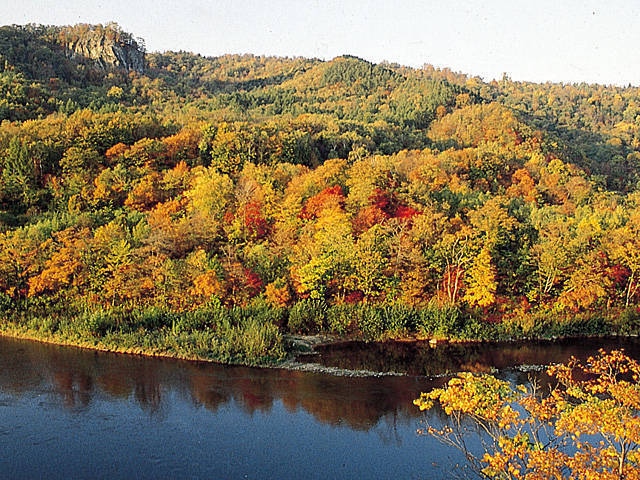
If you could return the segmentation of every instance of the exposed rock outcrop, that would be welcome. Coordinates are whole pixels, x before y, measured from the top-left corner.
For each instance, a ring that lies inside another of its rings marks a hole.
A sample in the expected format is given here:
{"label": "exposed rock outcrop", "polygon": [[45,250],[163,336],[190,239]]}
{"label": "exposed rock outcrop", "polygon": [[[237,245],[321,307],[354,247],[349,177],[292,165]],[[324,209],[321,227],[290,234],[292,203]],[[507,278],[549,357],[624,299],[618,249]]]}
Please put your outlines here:
{"label": "exposed rock outcrop", "polygon": [[118,68],[143,73],[145,68],[145,51],[143,41],[134,39],[130,34],[122,31],[116,24],[110,24],[105,27],[101,25],[79,25],[68,29],[63,35],[63,40],[67,55],[71,58],[92,60],[95,66],[104,70]]}

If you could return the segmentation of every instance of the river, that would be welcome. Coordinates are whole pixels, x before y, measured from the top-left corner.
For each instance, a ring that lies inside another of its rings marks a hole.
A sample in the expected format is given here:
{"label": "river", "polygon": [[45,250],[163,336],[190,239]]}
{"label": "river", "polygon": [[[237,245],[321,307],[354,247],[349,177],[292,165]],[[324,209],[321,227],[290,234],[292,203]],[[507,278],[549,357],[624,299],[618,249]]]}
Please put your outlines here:
{"label": "river", "polygon": [[[397,343],[373,344],[344,343],[320,349],[320,353],[304,359],[331,368],[342,375],[281,369],[260,369],[112,354],[0,338],[0,479],[45,478],[168,478],[257,479],[369,478],[388,479],[450,478],[453,466],[462,462],[461,456],[428,437],[415,434],[425,416],[411,403],[419,394],[443,383],[449,373],[462,370],[483,371],[498,368],[499,374],[523,383],[536,365],[564,361],[571,355],[583,357],[602,348],[624,347],[636,359],[640,351],[639,340],[584,340],[527,344],[438,345]],[[431,412],[429,422],[438,424],[438,414]],[[388,373],[381,376],[370,375],[374,371]]]}

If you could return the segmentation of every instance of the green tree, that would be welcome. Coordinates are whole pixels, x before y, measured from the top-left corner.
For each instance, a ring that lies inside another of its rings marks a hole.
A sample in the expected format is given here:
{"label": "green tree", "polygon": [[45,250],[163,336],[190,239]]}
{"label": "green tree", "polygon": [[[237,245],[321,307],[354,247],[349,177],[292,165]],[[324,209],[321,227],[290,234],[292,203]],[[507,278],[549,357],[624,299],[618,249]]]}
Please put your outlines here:
{"label": "green tree", "polygon": [[4,195],[7,200],[17,202],[26,207],[32,206],[37,201],[36,180],[36,174],[33,161],[26,142],[14,136],[10,141],[2,162],[2,176]]}

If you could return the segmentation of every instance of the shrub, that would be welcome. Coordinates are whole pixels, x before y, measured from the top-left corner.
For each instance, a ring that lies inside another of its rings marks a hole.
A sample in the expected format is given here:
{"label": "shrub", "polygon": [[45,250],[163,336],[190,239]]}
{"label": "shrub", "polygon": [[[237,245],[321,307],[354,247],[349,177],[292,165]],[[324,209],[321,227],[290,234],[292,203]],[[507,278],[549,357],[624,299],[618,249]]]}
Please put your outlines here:
{"label": "shrub", "polygon": [[307,334],[320,332],[324,329],[325,323],[327,317],[328,307],[324,300],[312,299],[306,299],[298,302],[289,309],[289,313],[287,325],[290,332],[295,333]]}
{"label": "shrub", "polygon": [[382,313],[384,320],[384,327],[387,332],[398,334],[401,333],[415,330],[416,326],[416,313],[414,309],[408,306],[397,304],[392,305],[383,306]]}
{"label": "shrub", "polygon": [[339,335],[343,335],[350,331],[353,326],[354,320],[354,306],[350,304],[337,304],[329,307],[327,314],[327,327],[329,332]]}
{"label": "shrub", "polygon": [[636,335],[640,333],[640,310],[637,308],[627,308],[620,313],[614,321],[614,326],[617,333],[623,335]]}
{"label": "shrub", "polygon": [[590,314],[584,314],[562,319],[563,318],[555,319],[549,325],[547,331],[544,332],[545,336],[558,337],[562,337],[586,335],[599,335],[607,333],[607,325],[602,316]]}
{"label": "shrub", "polygon": [[213,299],[204,306],[196,310],[183,312],[174,316],[171,323],[171,332],[175,335],[185,332],[190,332],[203,331],[207,329],[211,329],[216,330],[229,328],[231,321],[231,317],[230,310],[223,306],[221,302],[217,299]]}
{"label": "shrub", "polygon": [[8,295],[3,292],[0,292],[0,313],[5,313],[11,310],[14,306],[14,302],[12,298]]}
{"label": "shrub", "polygon": [[360,304],[356,309],[357,321],[357,326],[365,340],[374,340],[380,338],[385,330],[384,317],[380,308],[372,306]]}
{"label": "shrub", "polygon": [[117,318],[108,311],[100,310],[93,310],[95,311],[86,312],[80,319],[78,323],[81,330],[95,337],[102,337],[109,333],[113,332],[117,330]]}
{"label": "shrub", "polygon": [[156,330],[166,326],[171,326],[174,322],[176,314],[167,310],[153,306],[140,310],[134,310],[131,314],[129,328],[132,330],[136,330],[141,328],[147,330]]}
{"label": "shrub", "polygon": [[52,333],[56,332],[58,330],[60,323],[59,317],[51,315],[42,319],[40,326],[39,324],[39,329],[41,332]]}
{"label": "shrub", "polygon": [[461,312],[456,307],[450,306],[442,306],[431,303],[425,308],[418,310],[416,314],[416,327],[419,333],[425,336],[449,336],[454,335],[460,331],[461,323]]}
{"label": "shrub", "polygon": [[491,340],[489,339],[497,340],[497,333],[495,325],[485,322],[473,316],[471,316],[466,318],[460,332],[456,336],[461,339],[466,340]]}
{"label": "shrub", "polygon": [[183,312],[175,317],[171,325],[171,330],[174,335],[178,335],[185,332],[191,332],[203,330],[207,324],[209,317],[206,310],[202,309],[199,309],[194,311],[189,311]]}
{"label": "shrub", "polygon": [[256,299],[250,304],[243,307],[233,307],[228,311],[234,325],[242,325],[250,321],[255,321],[260,324],[271,324],[280,325],[284,324],[286,311],[282,308],[272,306],[263,299]]}

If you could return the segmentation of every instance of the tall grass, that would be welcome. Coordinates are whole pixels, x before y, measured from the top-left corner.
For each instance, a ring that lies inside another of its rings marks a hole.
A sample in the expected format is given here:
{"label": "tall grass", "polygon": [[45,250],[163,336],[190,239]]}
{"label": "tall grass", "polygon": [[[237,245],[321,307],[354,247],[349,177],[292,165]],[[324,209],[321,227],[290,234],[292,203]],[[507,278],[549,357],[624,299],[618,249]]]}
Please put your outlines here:
{"label": "tall grass", "polygon": [[283,359],[285,354],[279,326],[282,322],[284,311],[259,302],[246,307],[227,308],[218,302],[214,302],[202,308],[193,311],[175,312],[160,307],[136,308],[69,308],[66,313],[52,311],[46,314],[35,308],[16,314],[6,315],[0,326],[6,332],[23,333],[27,336],[38,339],[101,349],[209,360],[225,363],[263,365],[275,363]]}
{"label": "tall grass", "polygon": [[433,303],[417,308],[401,304],[378,305],[365,303],[329,305],[321,300],[303,300],[288,308],[273,307],[260,298],[246,306],[226,307],[217,298],[197,309],[180,312],[157,306],[140,308],[123,306],[102,308],[81,303],[66,302],[62,299],[29,298],[17,301],[6,295],[0,295],[0,333],[99,349],[254,365],[274,364],[284,359],[286,354],[283,344],[283,333],[310,334],[323,333],[370,341],[414,335],[426,338],[473,340],[539,339],[587,335],[636,335],[640,333],[640,311],[634,308],[618,312],[567,314],[544,310],[511,315],[497,323],[487,323],[479,313]]}

